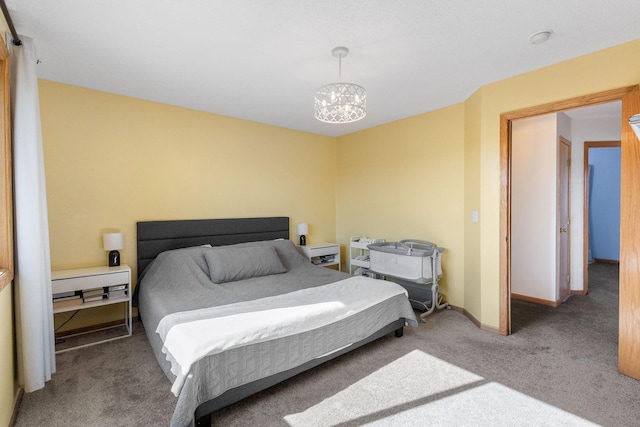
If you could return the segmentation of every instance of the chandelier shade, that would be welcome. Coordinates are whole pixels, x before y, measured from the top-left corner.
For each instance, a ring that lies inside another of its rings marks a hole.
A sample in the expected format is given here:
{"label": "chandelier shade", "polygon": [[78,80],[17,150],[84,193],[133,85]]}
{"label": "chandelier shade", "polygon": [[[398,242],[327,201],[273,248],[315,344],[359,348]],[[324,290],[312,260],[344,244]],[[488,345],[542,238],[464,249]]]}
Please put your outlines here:
{"label": "chandelier shade", "polygon": [[[366,90],[362,86],[352,83],[335,82],[322,86],[316,90],[315,95],[314,115],[317,120],[328,123],[349,123],[357,121],[366,116]],[[332,54],[339,59],[339,74],[341,80],[341,59],[349,53],[348,49],[344,47],[337,47],[332,50]]]}
{"label": "chandelier shade", "polygon": [[366,91],[362,86],[351,83],[333,83],[323,86],[318,89],[315,94],[315,118],[321,121],[329,123],[346,123],[358,121],[366,116]]}

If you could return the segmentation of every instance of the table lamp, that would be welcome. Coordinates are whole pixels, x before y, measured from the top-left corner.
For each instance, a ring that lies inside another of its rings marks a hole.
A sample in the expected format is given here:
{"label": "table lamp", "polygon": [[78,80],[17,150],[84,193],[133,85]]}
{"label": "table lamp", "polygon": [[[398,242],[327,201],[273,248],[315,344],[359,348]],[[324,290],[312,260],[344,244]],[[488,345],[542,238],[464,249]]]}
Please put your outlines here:
{"label": "table lamp", "polygon": [[109,267],[120,266],[120,255],[119,250],[123,248],[123,234],[119,232],[113,233],[107,233],[103,234],[103,246],[105,251],[109,251]]}
{"label": "table lamp", "polygon": [[301,246],[305,246],[306,244],[306,236],[308,233],[308,224],[306,223],[300,223],[298,224],[297,225],[297,233],[299,236],[300,241],[299,245]]}

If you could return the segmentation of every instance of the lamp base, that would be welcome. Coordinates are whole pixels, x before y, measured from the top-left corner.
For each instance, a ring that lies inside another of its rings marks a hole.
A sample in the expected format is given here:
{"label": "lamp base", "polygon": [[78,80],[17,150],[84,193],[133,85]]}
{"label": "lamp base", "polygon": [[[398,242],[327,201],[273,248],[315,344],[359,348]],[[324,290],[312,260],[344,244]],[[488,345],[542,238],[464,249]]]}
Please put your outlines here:
{"label": "lamp base", "polygon": [[115,250],[113,250],[109,252],[109,266],[111,267],[120,266],[120,256],[119,251]]}
{"label": "lamp base", "polygon": [[300,237],[300,241],[299,245],[302,246],[306,246],[306,236],[302,235]]}

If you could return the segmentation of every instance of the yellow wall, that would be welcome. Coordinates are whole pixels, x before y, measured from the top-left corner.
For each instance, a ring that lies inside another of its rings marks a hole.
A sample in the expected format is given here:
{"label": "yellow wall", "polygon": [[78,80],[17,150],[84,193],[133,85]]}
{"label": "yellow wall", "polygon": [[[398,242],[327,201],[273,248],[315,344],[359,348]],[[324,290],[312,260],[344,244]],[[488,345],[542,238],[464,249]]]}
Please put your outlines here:
{"label": "yellow wall", "polygon": [[337,241],[343,245],[346,258],[350,236],[361,235],[395,241],[410,238],[431,241],[447,249],[443,257],[444,277],[440,286],[451,304],[464,306],[464,104],[459,104],[337,138],[338,139]]}
{"label": "yellow wall", "polygon": [[[121,229],[125,237],[125,247],[121,252],[123,262],[135,268],[136,221],[146,220],[278,216],[290,216],[292,229],[291,238],[295,240],[295,223],[308,221],[310,229],[309,241],[332,241],[335,237],[336,140],[332,138],[235,119],[42,80],[39,84],[49,216],[52,269],[63,269],[107,264],[107,253],[102,250],[102,231],[109,228]],[[121,311],[105,308],[104,312],[82,312],[63,329],[73,329],[82,324],[113,320],[110,313],[121,316]],[[66,317],[60,314],[56,320],[57,327]]]}
{"label": "yellow wall", "polygon": [[483,217],[480,211],[480,122],[482,107],[481,88],[465,101],[464,172],[464,221],[465,225],[464,242],[465,263],[464,268],[465,273],[464,280],[464,306],[466,310],[479,320],[481,319],[481,291],[480,282],[481,274],[480,251],[480,222],[472,222],[472,212],[478,212],[478,221],[482,221]]}

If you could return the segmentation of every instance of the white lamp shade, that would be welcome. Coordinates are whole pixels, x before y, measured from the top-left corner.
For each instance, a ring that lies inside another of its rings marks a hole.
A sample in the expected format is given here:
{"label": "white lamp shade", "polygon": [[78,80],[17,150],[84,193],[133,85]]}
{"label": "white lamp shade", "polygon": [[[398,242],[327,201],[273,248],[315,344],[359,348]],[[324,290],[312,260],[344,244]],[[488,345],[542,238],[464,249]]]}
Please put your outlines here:
{"label": "white lamp shade", "polygon": [[118,250],[123,249],[123,233],[117,232],[119,233],[107,233],[103,234],[103,246],[105,251]]}
{"label": "white lamp shade", "polygon": [[308,234],[308,224],[306,223],[300,223],[298,224],[297,225],[297,233],[299,236]]}

